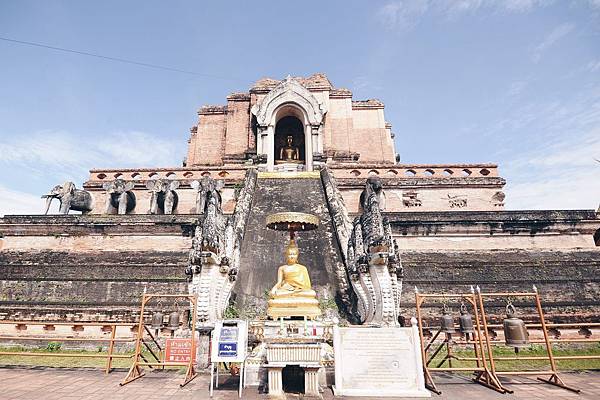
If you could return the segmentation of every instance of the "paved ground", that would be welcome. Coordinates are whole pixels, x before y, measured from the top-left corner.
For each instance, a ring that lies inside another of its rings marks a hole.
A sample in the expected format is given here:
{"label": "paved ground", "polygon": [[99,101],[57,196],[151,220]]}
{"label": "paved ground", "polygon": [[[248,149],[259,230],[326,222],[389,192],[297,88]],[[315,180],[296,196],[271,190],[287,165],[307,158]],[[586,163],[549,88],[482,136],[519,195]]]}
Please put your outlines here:
{"label": "paved ground", "polygon": [[[119,387],[119,382],[124,378],[125,372],[117,371],[107,375],[98,370],[38,368],[0,368],[0,399],[39,400],[69,399],[154,400],[175,400],[208,399],[209,376],[201,375],[183,388],[178,387],[184,376],[174,372],[163,372],[149,373],[144,377],[123,387]],[[522,378],[505,380],[506,386],[515,391],[513,395],[502,395],[477,384],[471,383],[468,377],[443,374],[434,377],[438,386],[443,392],[442,396],[432,395],[432,400],[453,399],[467,400],[472,399],[480,400],[521,398],[526,399],[600,399],[600,371],[595,372],[569,373],[562,374],[563,380],[568,384],[582,389],[582,393],[578,394],[545,384],[530,378]],[[214,399],[237,399],[237,378],[229,377],[223,379],[223,385],[215,392]],[[255,388],[247,388],[243,395],[243,399],[265,399],[269,396],[259,394]],[[330,389],[326,389],[322,396],[326,399],[334,399]],[[290,399],[300,398],[293,394],[286,397]]]}

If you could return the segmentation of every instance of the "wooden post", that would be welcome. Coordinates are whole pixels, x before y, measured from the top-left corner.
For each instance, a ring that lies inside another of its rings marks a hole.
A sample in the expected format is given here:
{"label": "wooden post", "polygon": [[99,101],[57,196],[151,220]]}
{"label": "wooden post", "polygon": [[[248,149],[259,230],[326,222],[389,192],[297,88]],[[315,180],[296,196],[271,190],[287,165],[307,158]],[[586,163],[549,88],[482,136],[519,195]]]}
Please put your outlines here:
{"label": "wooden post", "polygon": [[427,367],[427,359],[425,349],[425,343],[424,338],[421,311],[421,306],[423,299],[420,295],[415,286],[415,291],[416,309],[418,322],[420,341],[421,339],[421,351],[423,366],[423,372],[425,380],[425,386],[430,390],[439,395],[441,394],[441,391],[437,388],[429,371]]}
{"label": "wooden post", "polygon": [[110,373],[112,366],[112,356],[114,348],[114,344],[116,332],[116,325],[112,325],[112,328],[110,340],[108,349],[107,362],[105,373],[106,374]]}
{"label": "wooden post", "polygon": [[120,387],[135,380],[140,378],[144,375],[143,371],[139,365],[139,360],[141,353],[141,346],[143,338],[144,330],[144,311],[145,305],[149,299],[148,295],[144,294],[142,298],[139,320],[138,325],[138,331],[136,339],[136,344],[133,363],[124,381],[120,383]]}
{"label": "wooden post", "polygon": [[535,294],[535,298],[536,306],[540,319],[542,329],[547,350],[548,358],[550,362],[551,369],[553,373],[549,379],[544,379],[538,376],[538,380],[578,393],[580,392],[580,390],[567,386],[562,380],[559,376],[556,369],[556,365],[552,350],[552,346],[549,338],[545,318],[541,304],[540,297],[535,287],[534,286]]}

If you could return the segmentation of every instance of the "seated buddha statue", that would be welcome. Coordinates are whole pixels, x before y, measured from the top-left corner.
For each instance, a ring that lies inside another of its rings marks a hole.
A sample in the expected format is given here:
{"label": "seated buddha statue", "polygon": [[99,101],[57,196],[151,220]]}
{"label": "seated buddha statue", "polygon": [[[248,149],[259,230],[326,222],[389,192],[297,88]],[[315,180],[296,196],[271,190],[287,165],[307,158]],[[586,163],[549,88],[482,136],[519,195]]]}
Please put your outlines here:
{"label": "seated buddha statue", "polygon": [[313,318],[320,315],[321,313],[315,291],[311,287],[310,279],[307,268],[303,265],[298,263],[299,250],[294,240],[291,240],[285,250],[286,264],[279,267],[277,282],[269,293],[268,309],[267,314],[273,318],[298,316],[303,317]]}
{"label": "seated buddha statue", "polygon": [[280,150],[279,159],[283,162],[291,162],[295,163],[299,162],[300,157],[300,153],[298,147],[293,146],[293,136],[288,134],[287,139],[287,145],[282,147]]}

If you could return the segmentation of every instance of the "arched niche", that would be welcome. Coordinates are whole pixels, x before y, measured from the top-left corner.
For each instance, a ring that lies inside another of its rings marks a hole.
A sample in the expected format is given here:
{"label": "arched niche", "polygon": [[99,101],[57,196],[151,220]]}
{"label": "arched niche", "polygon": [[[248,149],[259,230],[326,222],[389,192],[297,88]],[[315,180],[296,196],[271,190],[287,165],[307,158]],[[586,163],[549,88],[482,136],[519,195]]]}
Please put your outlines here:
{"label": "arched niche", "polygon": [[274,140],[275,160],[275,164],[286,162],[290,158],[297,158],[297,163],[305,163],[306,159],[305,132],[304,125],[300,119],[293,115],[286,115],[278,120],[275,126]]}
{"label": "arched niche", "polygon": [[[302,157],[307,171],[313,171],[313,153],[322,153],[322,127],[324,115],[326,111],[311,92],[294,80],[289,77],[266,95],[261,102],[252,107],[252,113],[256,119],[257,135],[256,139],[257,153],[266,155],[268,171],[273,171],[277,160],[282,157],[277,152],[281,147],[281,132],[278,136],[277,127],[278,123],[282,120],[282,127],[286,124],[296,120],[302,124],[303,136],[296,133],[296,140],[301,143],[294,143],[304,153]],[[296,124],[295,130],[300,127]]]}

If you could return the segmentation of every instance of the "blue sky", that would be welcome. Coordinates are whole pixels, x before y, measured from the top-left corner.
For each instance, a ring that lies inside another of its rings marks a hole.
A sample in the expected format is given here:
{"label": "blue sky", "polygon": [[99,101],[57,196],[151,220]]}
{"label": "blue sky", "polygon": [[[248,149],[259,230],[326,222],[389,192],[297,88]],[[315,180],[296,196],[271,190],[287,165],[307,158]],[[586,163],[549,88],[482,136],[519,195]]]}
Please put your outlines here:
{"label": "blue sky", "polygon": [[386,119],[393,124],[397,149],[405,163],[496,162],[507,181],[507,209],[598,208],[600,197],[600,147],[600,0],[561,1],[527,0],[437,0],[280,2],[118,1],[5,1],[0,1],[0,37],[33,42],[197,72],[195,76],[17,44],[0,40],[0,181],[0,214],[41,212],[43,203],[39,196],[54,185],[70,179],[81,187],[91,167],[180,166],[191,126],[196,122],[196,110],[202,104],[223,104],[228,93],[247,90],[257,78],[326,73],[335,86],[352,89],[355,99],[378,98],[386,104]]}

